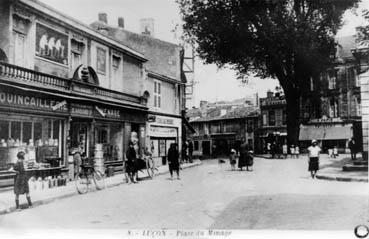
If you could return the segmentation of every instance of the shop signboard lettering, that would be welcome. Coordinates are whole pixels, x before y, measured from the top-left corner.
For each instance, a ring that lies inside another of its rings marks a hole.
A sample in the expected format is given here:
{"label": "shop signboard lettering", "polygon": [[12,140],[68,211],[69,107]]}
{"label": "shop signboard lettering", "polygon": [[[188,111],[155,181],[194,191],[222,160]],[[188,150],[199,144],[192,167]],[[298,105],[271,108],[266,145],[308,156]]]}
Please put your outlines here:
{"label": "shop signboard lettering", "polygon": [[160,117],[153,115],[148,115],[148,121],[151,122],[155,122],[159,124],[174,125],[174,120],[169,118]]}
{"label": "shop signboard lettering", "polygon": [[71,114],[74,115],[93,116],[93,110],[92,106],[79,104],[72,103],[71,106]]}
{"label": "shop signboard lettering", "polygon": [[[59,101],[51,99],[30,96],[5,92],[0,92],[0,104],[2,105],[13,106],[23,108],[31,108],[43,110],[57,111],[66,112],[68,111],[66,104],[62,104],[60,103],[64,101]],[[55,107],[55,106],[59,106],[60,107]]]}
{"label": "shop signboard lettering", "polygon": [[160,127],[154,126],[150,126],[149,129],[149,136],[164,137],[177,137],[177,128]]}
{"label": "shop signboard lettering", "polygon": [[119,119],[121,116],[120,110],[118,109],[114,109],[101,107],[99,106],[95,106],[95,109],[97,113],[96,115],[99,117],[110,118],[114,118]]}

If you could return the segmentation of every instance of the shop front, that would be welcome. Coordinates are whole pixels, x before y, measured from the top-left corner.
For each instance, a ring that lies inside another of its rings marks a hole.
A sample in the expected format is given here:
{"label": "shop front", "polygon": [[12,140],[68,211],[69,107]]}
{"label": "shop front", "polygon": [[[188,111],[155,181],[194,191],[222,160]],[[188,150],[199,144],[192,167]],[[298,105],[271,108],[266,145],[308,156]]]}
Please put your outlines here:
{"label": "shop front", "polygon": [[71,118],[69,134],[69,169],[74,172],[73,155],[77,152],[84,154],[89,158],[94,158],[96,163],[102,164],[100,170],[105,170],[110,167],[114,167],[114,172],[123,170],[123,161],[126,153],[124,153],[128,146],[128,141],[134,141],[138,156],[140,153],[144,140],[145,128],[144,121],[146,114],[145,112],[136,112],[121,108],[88,103],[84,104],[72,102],[70,107],[71,111]]}
{"label": "shop front", "polygon": [[166,164],[166,159],[169,147],[173,143],[178,143],[178,149],[181,150],[182,141],[181,139],[182,125],[181,118],[162,116],[151,114],[148,116],[147,129],[147,143],[146,145],[151,151],[156,164],[157,165],[161,165]]}
{"label": "shop front", "polygon": [[327,122],[315,123],[307,125],[301,125],[300,130],[299,139],[301,146],[300,148],[305,149],[311,144],[311,140],[314,139],[319,141],[320,145],[324,152],[328,152],[328,150],[337,147],[339,153],[349,152],[348,145],[349,140],[354,137],[353,130],[353,123],[345,123],[336,121],[338,122]]}
{"label": "shop front", "polygon": [[66,151],[65,147],[66,137],[66,128],[68,120],[68,110],[66,100],[60,97],[52,96],[36,91],[34,92],[5,86],[1,86],[0,95],[0,186],[9,186],[13,184],[14,173],[8,171],[17,160],[16,154],[21,151],[25,152],[25,167],[29,175],[36,178],[57,177],[67,172],[66,167]]}

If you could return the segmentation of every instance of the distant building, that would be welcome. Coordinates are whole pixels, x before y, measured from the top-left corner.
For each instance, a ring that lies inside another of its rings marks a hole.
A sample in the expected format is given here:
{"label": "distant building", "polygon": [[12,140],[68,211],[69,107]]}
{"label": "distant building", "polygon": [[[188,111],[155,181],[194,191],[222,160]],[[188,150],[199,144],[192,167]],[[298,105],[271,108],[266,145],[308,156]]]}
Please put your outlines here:
{"label": "distant building", "polygon": [[199,111],[192,110],[192,114],[197,116],[190,120],[190,123],[195,130],[195,134],[192,134],[189,138],[194,144],[194,155],[205,157],[214,157],[228,155],[232,147],[238,151],[243,138],[250,146],[254,147],[255,140],[254,136],[254,132],[257,126],[259,114],[259,110],[252,107],[243,107],[239,107],[227,110],[220,107],[215,108],[213,111],[203,116],[198,117]]}
{"label": "distant building", "polygon": [[278,144],[284,144],[287,140],[287,125],[286,118],[287,114],[286,109],[286,100],[284,95],[280,92],[274,93],[268,90],[266,98],[260,98],[260,116],[259,127],[257,128],[256,139],[256,146],[255,151],[258,153],[265,153],[268,143],[272,144],[274,141]]}

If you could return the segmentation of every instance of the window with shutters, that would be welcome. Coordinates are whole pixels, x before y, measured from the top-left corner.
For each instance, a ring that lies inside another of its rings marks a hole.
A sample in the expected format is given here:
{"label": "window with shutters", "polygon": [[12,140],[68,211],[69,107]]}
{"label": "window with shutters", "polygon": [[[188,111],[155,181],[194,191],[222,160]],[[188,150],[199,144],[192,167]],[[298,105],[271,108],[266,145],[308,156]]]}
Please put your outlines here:
{"label": "window with shutters", "polygon": [[157,108],[161,108],[161,82],[157,81],[154,81],[154,107]]}

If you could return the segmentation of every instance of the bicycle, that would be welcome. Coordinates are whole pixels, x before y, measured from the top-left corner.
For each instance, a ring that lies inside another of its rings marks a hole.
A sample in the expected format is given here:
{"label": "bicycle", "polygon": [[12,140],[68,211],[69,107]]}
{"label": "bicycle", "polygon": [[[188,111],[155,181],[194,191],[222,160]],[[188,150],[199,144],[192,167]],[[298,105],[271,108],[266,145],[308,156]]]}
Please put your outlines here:
{"label": "bicycle", "polygon": [[[158,171],[158,169],[155,165],[155,161],[151,158],[153,157],[145,157],[141,158],[137,158],[136,165],[136,167],[137,171],[144,172],[143,170],[146,170],[147,173],[149,178],[152,179],[153,179]],[[126,182],[130,182],[128,181],[130,180],[126,172],[124,171]],[[123,166],[125,171],[126,166],[126,162],[125,161]]]}
{"label": "bicycle", "polygon": [[75,182],[76,188],[79,194],[83,194],[87,193],[89,188],[93,181],[95,185],[97,190],[101,190],[105,188],[105,179],[104,174],[102,174],[99,170],[95,170],[94,165],[95,164],[85,164],[87,163],[80,165],[80,170],[77,174],[75,180]]}

